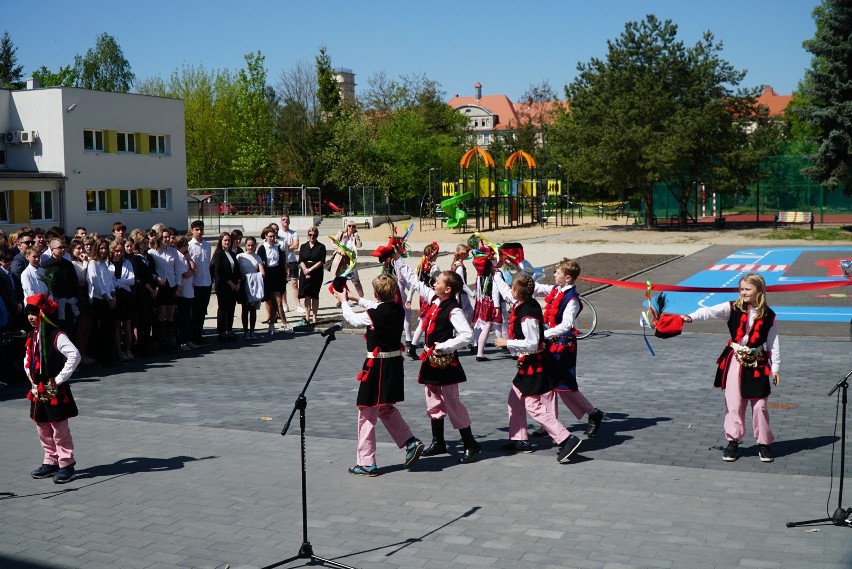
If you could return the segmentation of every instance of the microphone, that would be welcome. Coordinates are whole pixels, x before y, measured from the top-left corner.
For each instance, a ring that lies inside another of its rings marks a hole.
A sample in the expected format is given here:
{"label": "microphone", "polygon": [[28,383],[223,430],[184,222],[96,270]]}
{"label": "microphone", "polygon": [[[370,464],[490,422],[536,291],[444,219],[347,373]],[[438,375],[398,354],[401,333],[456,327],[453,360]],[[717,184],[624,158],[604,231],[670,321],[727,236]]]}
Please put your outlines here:
{"label": "microphone", "polygon": [[27,334],[28,333],[22,330],[16,331],[10,331],[2,333],[2,337],[7,338],[26,338]]}
{"label": "microphone", "polygon": [[321,332],[321,337],[325,337],[338,331],[342,330],[342,323],[338,322]]}

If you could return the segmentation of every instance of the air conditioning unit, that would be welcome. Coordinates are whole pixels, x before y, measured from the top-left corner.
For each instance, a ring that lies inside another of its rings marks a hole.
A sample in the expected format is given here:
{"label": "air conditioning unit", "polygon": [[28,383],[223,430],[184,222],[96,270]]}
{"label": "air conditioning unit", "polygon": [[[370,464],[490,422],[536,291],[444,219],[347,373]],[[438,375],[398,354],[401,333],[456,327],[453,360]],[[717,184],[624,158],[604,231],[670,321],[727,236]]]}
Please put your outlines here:
{"label": "air conditioning unit", "polygon": [[37,133],[34,131],[21,131],[18,133],[20,138],[20,143],[25,143],[30,144],[34,143],[37,137]]}
{"label": "air conditioning unit", "polygon": [[20,131],[7,131],[5,134],[5,140],[7,144],[15,144],[20,143]]}

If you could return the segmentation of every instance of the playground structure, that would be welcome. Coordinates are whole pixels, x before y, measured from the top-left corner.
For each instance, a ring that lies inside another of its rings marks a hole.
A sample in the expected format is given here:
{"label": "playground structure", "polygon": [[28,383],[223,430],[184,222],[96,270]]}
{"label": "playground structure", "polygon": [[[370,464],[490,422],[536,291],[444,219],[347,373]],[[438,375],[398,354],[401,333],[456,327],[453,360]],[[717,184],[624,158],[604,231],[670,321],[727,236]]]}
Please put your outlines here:
{"label": "playground structure", "polygon": [[560,225],[567,223],[570,206],[567,184],[563,189],[562,178],[542,179],[535,158],[521,149],[509,156],[500,171],[491,154],[478,146],[474,146],[463,155],[459,163],[458,179],[453,181],[433,181],[430,169],[429,188],[421,200],[420,221],[422,227],[436,227],[441,223],[452,229],[467,230],[494,230],[500,228],[552,223]]}

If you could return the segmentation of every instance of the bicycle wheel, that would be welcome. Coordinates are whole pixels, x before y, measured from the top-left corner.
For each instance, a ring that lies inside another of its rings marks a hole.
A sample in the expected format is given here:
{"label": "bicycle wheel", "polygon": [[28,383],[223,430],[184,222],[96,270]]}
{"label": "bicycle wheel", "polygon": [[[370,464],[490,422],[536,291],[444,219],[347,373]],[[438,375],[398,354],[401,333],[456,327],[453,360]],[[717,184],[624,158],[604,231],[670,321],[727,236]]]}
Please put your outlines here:
{"label": "bicycle wheel", "polygon": [[577,339],[582,339],[587,337],[593,333],[596,327],[597,321],[597,316],[596,311],[592,304],[585,297],[579,297],[583,308],[575,322],[576,335]]}

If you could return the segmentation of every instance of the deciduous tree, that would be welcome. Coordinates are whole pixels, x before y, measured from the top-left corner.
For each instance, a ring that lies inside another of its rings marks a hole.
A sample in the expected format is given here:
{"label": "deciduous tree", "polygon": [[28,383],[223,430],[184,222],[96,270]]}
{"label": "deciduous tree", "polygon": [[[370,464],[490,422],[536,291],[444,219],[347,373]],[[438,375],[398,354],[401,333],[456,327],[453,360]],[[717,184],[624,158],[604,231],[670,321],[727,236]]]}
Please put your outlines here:
{"label": "deciduous tree", "polygon": [[88,50],[84,56],[77,55],[74,60],[75,78],[75,86],[87,89],[114,92],[129,92],[135,80],[129,61],[125,57],[121,48],[113,36],[103,32],[96,39],[95,47]]}

